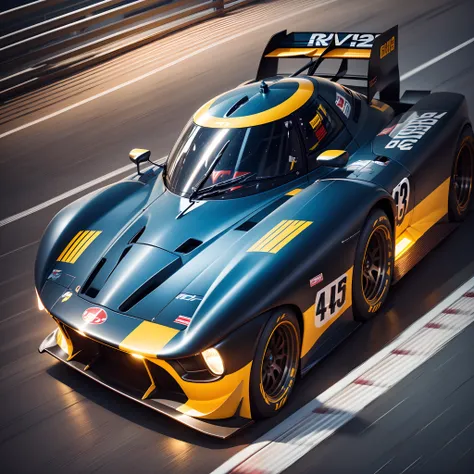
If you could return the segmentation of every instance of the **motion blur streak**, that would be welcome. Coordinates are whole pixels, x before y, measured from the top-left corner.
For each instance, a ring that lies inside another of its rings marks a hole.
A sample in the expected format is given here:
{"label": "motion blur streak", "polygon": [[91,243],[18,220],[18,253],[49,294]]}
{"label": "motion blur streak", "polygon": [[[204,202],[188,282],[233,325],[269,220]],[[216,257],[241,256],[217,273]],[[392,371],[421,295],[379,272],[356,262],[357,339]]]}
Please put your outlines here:
{"label": "motion blur streak", "polygon": [[[315,3],[307,0],[267,1],[187,30],[2,106],[0,112],[16,107],[11,119],[0,126],[0,134],[23,126],[132,79],[137,67],[142,67],[137,76],[178,59],[177,53],[190,56],[171,67],[75,108],[2,137],[0,160],[0,220],[17,214],[125,166],[124,175],[132,171],[126,154],[135,146],[152,150],[152,159],[166,155],[190,115],[212,97],[255,76],[261,52],[269,37],[278,31],[383,31],[397,22],[400,29],[399,58],[404,88],[453,91],[465,94],[472,114],[474,107],[473,42],[409,77],[405,74],[472,38],[473,1],[467,0],[432,0],[426,1],[342,0],[311,10]],[[383,312],[349,339],[296,386],[293,399],[276,418],[257,423],[237,438],[224,443],[198,435],[97,385],[36,353],[42,337],[54,329],[53,320],[38,310],[32,280],[36,243],[53,215],[81,194],[74,194],[0,228],[0,328],[0,450],[2,472],[66,472],[209,473],[371,357],[474,274],[473,215],[392,290]],[[463,473],[457,460],[472,462],[473,417],[474,333],[472,324],[426,363],[360,413],[340,431],[295,463],[289,472],[334,472],[398,474],[422,456],[408,473]],[[88,192],[108,183],[111,179],[89,186]],[[196,51],[222,40],[196,56]],[[148,58],[141,64],[141,53]]]}

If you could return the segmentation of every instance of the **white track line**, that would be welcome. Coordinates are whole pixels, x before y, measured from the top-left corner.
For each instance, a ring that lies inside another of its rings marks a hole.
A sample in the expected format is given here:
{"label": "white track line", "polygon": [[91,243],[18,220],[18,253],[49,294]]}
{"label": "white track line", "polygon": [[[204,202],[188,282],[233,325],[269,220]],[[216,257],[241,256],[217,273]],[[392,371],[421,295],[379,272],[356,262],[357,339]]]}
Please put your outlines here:
{"label": "white track line", "polygon": [[[234,40],[240,37],[271,25],[282,21],[282,18],[278,18],[269,22],[260,24],[254,27],[228,37],[192,52],[176,60],[152,70],[142,75],[78,102],[57,111],[8,131],[0,134],[0,139],[44,121],[57,116],[99,98],[142,80],[182,62],[186,61],[199,54],[218,46]],[[307,8],[287,15],[286,14],[285,19],[291,18],[338,1],[339,0],[326,0]]]}
{"label": "white track line", "polygon": [[[434,308],[406,329],[393,341],[320,395],[304,406],[253,443],[239,452],[210,474],[240,473],[276,474],[285,470],[351,419],[374,400],[379,397],[440,350],[453,338],[474,321],[474,297],[466,297],[466,293],[474,287],[474,276]],[[442,312],[448,308],[449,312]]]}
{"label": "white track line", "polygon": [[[167,68],[204,51],[248,33],[280,21],[280,19],[264,24],[220,41],[206,47],[198,50],[186,56],[127,82],[77,103],[34,121],[0,135],[0,139],[4,137],[58,115],[129,85]],[[4,226],[59,202],[103,182],[132,168],[135,165],[128,165],[82,185],[29,209],[4,219],[0,221],[0,227]],[[401,76],[401,81],[405,80],[470,44],[474,42],[474,37],[465,42],[426,62]],[[338,0],[329,0],[305,10],[301,10],[298,14],[300,14],[318,7],[337,1]],[[287,18],[297,15],[291,14]]]}
{"label": "white track line", "polygon": [[401,76],[401,80],[405,80],[411,77],[421,71],[429,67],[445,58],[450,55],[469,45],[474,42],[474,37],[457,46],[424,63],[403,75]]}

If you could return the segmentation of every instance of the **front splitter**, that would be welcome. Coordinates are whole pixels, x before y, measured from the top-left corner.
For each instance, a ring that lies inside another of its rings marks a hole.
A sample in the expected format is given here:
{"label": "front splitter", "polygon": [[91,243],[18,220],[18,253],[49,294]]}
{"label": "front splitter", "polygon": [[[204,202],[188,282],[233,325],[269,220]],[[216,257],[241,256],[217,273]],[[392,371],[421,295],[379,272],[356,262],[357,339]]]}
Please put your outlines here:
{"label": "front splitter", "polygon": [[164,403],[173,403],[173,401],[153,398],[143,400],[124,390],[116,387],[105,381],[90,368],[85,370],[87,366],[80,362],[73,360],[68,360],[68,355],[56,344],[56,329],[43,341],[39,348],[40,353],[46,352],[75,370],[104,386],[136,402],[173,419],[191,428],[204,434],[222,439],[228,438],[249,425],[253,424],[253,420],[237,417],[225,420],[219,420],[213,421],[201,420],[184,414],[168,406]]}

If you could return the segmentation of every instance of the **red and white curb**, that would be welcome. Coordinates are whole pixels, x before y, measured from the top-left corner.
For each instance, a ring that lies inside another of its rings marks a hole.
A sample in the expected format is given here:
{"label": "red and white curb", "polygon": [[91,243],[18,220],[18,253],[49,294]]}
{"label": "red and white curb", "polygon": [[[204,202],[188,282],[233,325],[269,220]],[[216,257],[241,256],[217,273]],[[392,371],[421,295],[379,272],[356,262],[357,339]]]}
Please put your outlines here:
{"label": "red and white curb", "polygon": [[387,346],[338,382],[253,443],[238,453],[214,471],[212,474],[274,474],[282,472],[349,421],[359,412],[430,358],[465,328],[474,321],[474,276],[455,291],[437,306],[409,327]]}

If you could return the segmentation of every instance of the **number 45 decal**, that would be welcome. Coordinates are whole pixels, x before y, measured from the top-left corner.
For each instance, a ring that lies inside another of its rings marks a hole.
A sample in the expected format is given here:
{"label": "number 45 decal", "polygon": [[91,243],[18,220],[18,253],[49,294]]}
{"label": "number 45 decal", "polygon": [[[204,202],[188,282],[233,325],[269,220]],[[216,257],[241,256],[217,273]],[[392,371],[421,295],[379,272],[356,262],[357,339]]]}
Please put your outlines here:
{"label": "number 45 decal", "polygon": [[315,323],[316,327],[320,327],[324,325],[339,314],[346,303],[347,297],[347,292],[348,274],[345,273],[318,292],[316,296],[315,305],[316,310],[315,319]]}

